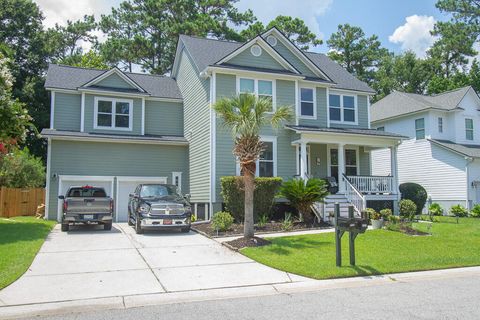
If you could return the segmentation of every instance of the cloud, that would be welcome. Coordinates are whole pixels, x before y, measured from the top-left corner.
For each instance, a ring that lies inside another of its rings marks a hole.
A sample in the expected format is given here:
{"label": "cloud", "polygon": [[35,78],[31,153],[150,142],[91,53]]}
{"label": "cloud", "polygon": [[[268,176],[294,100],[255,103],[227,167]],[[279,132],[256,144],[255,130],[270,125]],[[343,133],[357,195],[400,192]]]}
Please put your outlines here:
{"label": "cloud", "polygon": [[297,17],[304,20],[306,24],[318,37],[323,38],[323,34],[320,30],[317,20],[317,17],[324,15],[331,5],[334,0],[301,0],[301,6],[299,0],[241,0],[235,5],[242,11],[249,9],[251,9],[259,20],[265,24],[267,24],[279,15],[288,15],[293,17]]}
{"label": "cloud", "polygon": [[431,46],[434,43],[435,39],[429,32],[433,29],[436,22],[433,16],[425,16],[413,15],[406,18],[406,23],[396,28],[393,34],[389,36],[389,41],[393,43],[400,44],[403,50],[411,50],[421,57],[425,56],[426,52]]}

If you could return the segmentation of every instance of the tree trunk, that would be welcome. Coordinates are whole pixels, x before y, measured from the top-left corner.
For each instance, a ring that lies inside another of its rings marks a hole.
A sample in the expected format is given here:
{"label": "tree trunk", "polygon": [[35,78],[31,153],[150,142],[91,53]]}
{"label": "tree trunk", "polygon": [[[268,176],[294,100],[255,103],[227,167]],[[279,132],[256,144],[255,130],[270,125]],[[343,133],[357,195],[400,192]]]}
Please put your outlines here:
{"label": "tree trunk", "polygon": [[245,202],[244,203],[244,238],[252,238],[254,235],[254,216],[253,212],[254,192],[255,186],[254,175],[249,170],[245,170],[244,175]]}

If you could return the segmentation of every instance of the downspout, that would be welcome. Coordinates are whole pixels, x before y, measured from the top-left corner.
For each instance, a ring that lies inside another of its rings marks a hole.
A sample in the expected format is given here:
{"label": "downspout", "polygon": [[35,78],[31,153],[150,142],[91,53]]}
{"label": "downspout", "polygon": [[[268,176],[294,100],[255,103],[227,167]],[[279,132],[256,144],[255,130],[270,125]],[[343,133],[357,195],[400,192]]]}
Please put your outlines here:
{"label": "downspout", "polygon": [[470,157],[466,157],[464,158],[466,161],[465,167],[466,179],[466,188],[467,186],[466,192],[467,190],[466,199],[465,207],[469,210],[471,209],[470,206],[470,192],[469,173],[469,166],[474,160],[474,158]]}

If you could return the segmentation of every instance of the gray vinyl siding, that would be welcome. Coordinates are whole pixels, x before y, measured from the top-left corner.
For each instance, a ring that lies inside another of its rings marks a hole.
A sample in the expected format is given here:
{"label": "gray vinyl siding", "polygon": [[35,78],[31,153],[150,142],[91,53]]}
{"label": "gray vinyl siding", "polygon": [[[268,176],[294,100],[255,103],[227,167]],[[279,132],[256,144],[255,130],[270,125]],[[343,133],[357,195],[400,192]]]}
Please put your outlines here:
{"label": "gray vinyl siding", "polygon": [[118,75],[114,73],[109,76],[106,78],[94,84],[97,86],[107,87],[112,88],[131,89],[136,87],[134,87],[128,83]]}
{"label": "gray vinyl siding", "polygon": [[183,108],[182,103],[158,101],[147,101],[145,103],[145,134],[158,135],[170,135],[183,136],[184,132],[183,125],[184,125],[183,112]]}
{"label": "gray vinyl siding", "polygon": [[317,119],[299,119],[299,124],[308,126],[327,127],[328,120],[327,119],[327,103],[326,88],[322,88],[316,87],[316,103]]}
{"label": "gray vinyl siding", "polygon": [[318,77],[314,72],[310,70],[310,68],[305,65],[294,53],[279,41],[277,41],[277,45],[274,48],[277,52],[291,64],[302,74],[311,77]]}
{"label": "gray vinyl siding", "polygon": [[365,152],[365,151],[364,147],[359,147],[359,175],[371,175],[370,156],[370,152]]}
{"label": "gray vinyl siding", "polygon": [[359,95],[357,96],[358,118],[358,124],[356,125],[342,124],[333,123],[332,122],[331,127],[342,128],[368,128],[369,125],[368,120],[368,97],[365,95]]}
{"label": "gray vinyl siding", "polygon": [[71,94],[65,93],[55,92],[54,111],[54,129],[61,130],[76,131],[80,131],[81,115],[81,94]]}
{"label": "gray vinyl siding", "polygon": [[[106,133],[114,134],[141,135],[142,115],[142,104],[141,99],[137,98],[129,99],[131,98],[120,98],[123,99],[128,99],[133,100],[133,110],[132,117],[133,115],[132,131],[101,129],[94,129],[94,97],[102,97],[102,95],[97,95],[85,94],[85,113],[84,124],[85,132]],[[106,98],[113,98],[110,96],[103,96]]]}
{"label": "gray vinyl siding", "polygon": [[[236,163],[235,158],[232,152],[233,148],[233,138],[230,130],[222,125],[222,119],[216,118],[216,175],[215,179],[216,183],[216,202],[222,201],[221,196],[221,189],[220,178],[224,176],[236,175]],[[261,135],[266,136],[273,136],[277,137],[277,175],[286,180],[292,178],[296,173],[295,147],[290,144],[294,140],[296,135],[291,131],[283,128],[273,129],[266,125],[261,131]],[[294,94],[295,86],[294,82],[290,81],[277,80],[277,95],[276,100],[277,106],[291,106],[293,113],[294,105]],[[216,98],[229,97],[236,94],[236,84],[235,75],[217,74],[216,94]]]}
{"label": "gray vinyl siding", "polygon": [[[97,176],[143,176],[147,177],[158,176],[167,177],[169,183],[172,182],[172,172],[182,172],[182,192],[189,193],[188,154],[188,146],[175,146],[123,143],[85,142],[52,140],[51,145],[51,174],[64,175]],[[50,200],[49,219],[56,219],[57,209],[58,179],[51,179],[50,184],[49,202]]]}
{"label": "gray vinyl siding", "polygon": [[209,202],[210,198],[210,130],[209,88],[209,80],[199,78],[199,70],[197,70],[190,56],[183,50],[180,57],[177,79],[178,85],[183,96],[184,110],[184,135],[189,141],[189,161],[190,181],[190,190],[192,202]]}
{"label": "gray vinyl siding", "polygon": [[[327,152],[327,144],[310,144],[310,171],[313,176],[317,178],[323,178],[327,177],[328,173]],[[319,158],[320,160],[319,164],[317,164],[316,158]]]}
{"label": "gray vinyl siding", "polygon": [[249,47],[242,52],[233,58],[226,62],[226,64],[231,64],[241,66],[253,67],[269,69],[280,70],[285,70],[285,68],[278,62],[268,53],[262,49],[262,54],[257,57],[251,54]]}

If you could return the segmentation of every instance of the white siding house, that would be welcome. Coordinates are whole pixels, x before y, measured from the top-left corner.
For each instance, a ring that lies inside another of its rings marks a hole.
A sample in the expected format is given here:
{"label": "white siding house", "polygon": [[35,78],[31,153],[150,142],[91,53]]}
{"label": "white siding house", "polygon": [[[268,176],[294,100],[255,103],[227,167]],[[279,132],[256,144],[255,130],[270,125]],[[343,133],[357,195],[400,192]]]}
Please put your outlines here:
{"label": "white siding house", "polygon": [[[459,89],[432,96],[394,92],[371,106],[372,127],[410,137],[398,147],[398,171],[399,183],[412,182],[418,183],[426,189],[430,202],[439,202],[446,210],[455,204],[460,204],[470,208],[475,204],[480,202],[480,120],[480,100],[473,88],[469,87]],[[388,165],[390,152],[383,150],[372,150],[372,175],[386,175],[390,174]]]}

